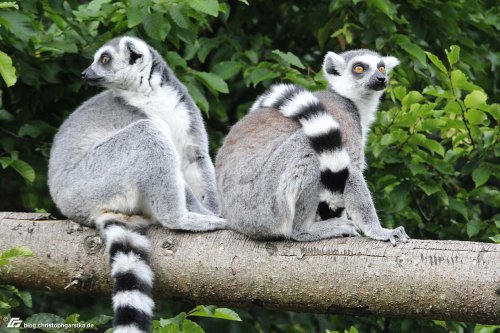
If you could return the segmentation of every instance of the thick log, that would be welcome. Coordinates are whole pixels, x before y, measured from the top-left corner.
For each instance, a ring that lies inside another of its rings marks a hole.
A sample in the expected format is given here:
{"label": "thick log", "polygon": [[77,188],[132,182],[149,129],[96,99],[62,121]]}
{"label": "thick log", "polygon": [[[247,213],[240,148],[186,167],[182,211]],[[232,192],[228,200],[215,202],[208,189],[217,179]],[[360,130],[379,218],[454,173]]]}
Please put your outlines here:
{"label": "thick log", "polygon": [[[344,238],[305,243],[286,241],[253,241],[242,235],[231,231],[200,233],[175,232],[154,226],[148,232],[153,244],[152,265],[156,275],[154,293],[156,298],[184,300],[199,304],[211,304],[235,306],[261,306],[267,308],[307,312],[348,314],[465,321],[481,323],[500,323],[500,244],[451,241],[412,240],[408,243],[396,246],[363,238]],[[0,271],[0,282],[31,289],[40,288],[60,292],[89,295],[110,295],[109,269],[102,242],[97,231],[69,221],[49,220],[45,214],[0,213],[0,251],[19,245],[28,246],[37,256],[15,259],[11,271]]]}

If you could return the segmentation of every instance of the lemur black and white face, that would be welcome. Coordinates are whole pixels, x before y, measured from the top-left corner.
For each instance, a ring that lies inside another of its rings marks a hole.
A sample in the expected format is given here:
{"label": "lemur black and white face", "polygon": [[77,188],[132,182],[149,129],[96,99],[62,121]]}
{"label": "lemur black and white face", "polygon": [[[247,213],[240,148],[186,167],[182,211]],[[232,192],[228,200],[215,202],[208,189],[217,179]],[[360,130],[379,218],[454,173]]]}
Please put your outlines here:
{"label": "lemur black and white face", "polygon": [[147,44],[140,40],[132,37],[120,37],[110,41],[103,46],[95,53],[93,63],[86,69],[82,73],[82,77],[88,84],[112,88],[127,90],[132,90],[141,84],[141,75],[144,75],[144,69],[151,63],[151,53]]}
{"label": "lemur black and white face", "polygon": [[387,85],[388,75],[393,68],[399,64],[399,60],[393,56],[383,57],[375,52],[368,50],[354,50],[338,54],[332,52],[328,52],[324,59],[323,70],[331,88],[343,96],[349,98],[354,101],[358,101],[362,99],[378,98]]}

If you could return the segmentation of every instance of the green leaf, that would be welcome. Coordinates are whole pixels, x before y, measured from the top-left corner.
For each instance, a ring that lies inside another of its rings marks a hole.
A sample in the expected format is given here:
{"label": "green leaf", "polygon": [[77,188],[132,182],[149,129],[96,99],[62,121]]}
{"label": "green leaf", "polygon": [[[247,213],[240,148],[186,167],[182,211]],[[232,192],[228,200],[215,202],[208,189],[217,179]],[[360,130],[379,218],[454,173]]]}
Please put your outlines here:
{"label": "green leaf", "polygon": [[416,91],[411,91],[402,99],[402,103],[404,106],[408,106],[413,104],[418,103],[424,99],[424,98],[420,92]]}
{"label": "green leaf", "polygon": [[214,73],[200,72],[195,71],[194,74],[207,88],[223,93],[229,93],[229,89],[226,83],[222,78],[215,74]]}
{"label": "green leaf", "polygon": [[406,87],[402,86],[396,86],[398,87],[393,87],[392,90],[393,91],[396,98],[400,101],[402,100],[407,93],[407,91]]}
{"label": "green leaf", "polygon": [[181,312],[176,316],[172,318],[166,319],[160,319],[159,321],[160,327],[164,327],[169,325],[173,323],[177,325],[181,326],[183,321],[186,319],[187,315],[185,312]]}
{"label": "green leaf", "polygon": [[12,59],[5,53],[1,51],[0,52],[0,73],[6,84],[8,88],[9,87],[13,86],[16,82],[17,81],[16,70],[12,63]]}
{"label": "green leaf", "polygon": [[182,333],[204,333],[205,331],[196,323],[190,320],[186,319],[182,322]]}
{"label": "green leaf", "polygon": [[42,324],[59,323],[63,323],[64,319],[59,316],[53,314],[47,313],[36,313],[38,314],[34,314],[26,319],[25,321],[26,323],[35,324]]}
{"label": "green leaf", "polygon": [[283,60],[287,63],[293,66],[297,67],[301,69],[305,69],[305,67],[301,62],[297,56],[290,52],[287,52],[286,54],[279,50],[273,50],[272,53],[277,55]]}
{"label": "green leaf", "polygon": [[212,16],[218,16],[219,6],[219,4],[217,0],[190,0],[186,3],[188,3],[190,7],[197,11],[199,11]]}
{"label": "green leaf", "polygon": [[[499,121],[500,119],[500,104],[495,104],[497,103],[491,105],[485,110],[495,119],[493,120]],[[0,113],[1,115],[1,110]]]}
{"label": "green leaf", "polygon": [[[474,333],[498,333],[498,330],[500,330],[500,325],[486,325],[476,324],[476,326],[474,328]],[[500,235],[496,235],[497,239]],[[497,242],[498,244],[498,239]]]}
{"label": "green leaf", "polygon": [[31,309],[32,306],[32,297],[30,292],[28,291],[20,291],[19,296],[19,298],[23,301],[24,305]]}
{"label": "green leaf", "polygon": [[477,90],[472,92],[466,96],[464,102],[466,107],[469,108],[474,108],[483,107],[485,104],[488,97],[483,91],[482,91]]}
{"label": "green leaf", "polygon": [[79,322],[80,313],[79,315],[77,312],[66,317],[64,321],[65,324],[75,324]]}
{"label": "green leaf", "polygon": [[2,10],[0,13],[0,25],[9,31],[15,36],[24,42],[28,42],[28,40],[36,35],[36,34],[32,27],[32,21],[28,15],[20,11]]}
{"label": "green leaf", "polygon": [[172,51],[168,51],[166,54],[166,60],[169,66],[174,68],[177,67],[185,68],[187,67],[187,63],[185,59],[180,56],[177,52]]}
{"label": "green leaf", "polygon": [[436,141],[431,139],[428,139],[425,135],[418,133],[412,136],[409,140],[410,143],[418,145],[438,154],[441,156],[444,156],[444,149],[442,145]]}
{"label": "green leaf", "polygon": [[432,184],[428,184],[422,183],[423,184],[418,184],[418,188],[419,187],[423,190],[425,194],[429,196],[440,191],[441,190],[440,187],[437,186]]}
{"label": "green leaf", "polygon": [[241,69],[243,65],[241,62],[233,61],[222,61],[224,62],[220,62],[213,66],[212,71],[214,73],[221,77],[222,79],[227,80],[231,78],[237,74]]}
{"label": "green leaf", "polygon": [[419,46],[416,44],[408,42],[402,42],[398,44],[402,49],[415,58],[423,65],[425,66],[426,64],[426,54],[424,50]]}
{"label": "green leaf", "polygon": [[170,17],[171,15],[173,21],[180,27],[185,29],[189,27],[189,21],[187,17],[185,15],[183,11],[184,7],[183,5],[178,5],[178,4],[170,7]]}
{"label": "green leaf", "polygon": [[0,9],[11,8],[19,9],[18,4],[17,6],[16,2],[2,2],[4,3],[0,3]]}
{"label": "green leaf", "polygon": [[452,45],[450,48],[450,51],[446,50],[447,58],[450,65],[450,66],[458,62],[460,53],[460,47],[456,45]]}
{"label": "green leaf", "polygon": [[141,0],[131,0],[130,3],[130,7],[128,7],[126,11],[127,19],[126,21],[127,23],[128,28],[132,28],[140,24],[143,20],[144,16],[144,12],[142,8],[143,4],[142,5]]}
{"label": "green leaf", "polygon": [[170,24],[160,12],[156,12],[149,15],[145,18],[143,23],[144,25],[144,29],[149,36],[154,39],[159,41],[163,41],[166,37],[171,28]]}
{"label": "green leaf", "polygon": [[461,114],[462,112],[462,110],[459,103],[457,101],[453,100],[450,100],[446,105],[444,109],[446,112],[450,112],[456,114]]}
{"label": "green leaf", "polygon": [[0,259],[12,259],[18,257],[32,256],[34,255],[33,251],[26,247],[22,246],[17,246],[0,253]]}
{"label": "green leaf", "polygon": [[203,63],[205,62],[206,58],[211,51],[219,46],[219,42],[215,39],[202,38],[200,41],[200,47],[198,51],[198,59]]}
{"label": "green leaf", "polygon": [[444,90],[442,87],[433,85],[431,85],[426,87],[425,87],[422,92],[424,94],[430,95],[434,96],[439,97],[451,98],[452,96],[449,92]]}
{"label": "green leaf", "polygon": [[485,113],[479,110],[475,109],[469,109],[465,114],[466,117],[469,122],[474,125],[478,125],[483,124],[484,121],[487,120],[487,117]]}
{"label": "green leaf", "polygon": [[280,76],[280,74],[269,70],[265,68],[257,67],[252,71],[248,77],[252,83],[254,87],[260,82],[264,81],[265,80],[276,78]]}
{"label": "green leaf", "polygon": [[451,73],[451,82],[454,88],[458,88],[468,90],[466,91],[482,90],[482,88],[470,82],[465,74],[460,70],[453,70]]}
{"label": "green leaf", "polygon": [[433,54],[429,52],[425,52],[430,61],[440,70],[444,73],[447,74],[448,74],[448,72],[446,68],[442,62],[438,57]]}
{"label": "green leaf", "polygon": [[469,237],[470,238],[477,235],[481,230],[483,225],[482,221],[477,219],[472,219],[467,222],[467,234]]}
{"label": "green leaf", "polygon": [[10,164],[10,168],[11,167],[15,170],[23,177],[29,182],[31,183],[34,181],[35,177],[35,172],[33,168],[27,163],[21,160],[15,160]]}
{"label": "green leaf", "polygon": [[186,82],[186,87],[187,87],[190,94],[196,103],[200,108],[203,111],[207,114],[208,114],[209,108],[209,103],[201,89],[196,85],[190,82]]}
{"label": "green leaf", "polygon": [[187,316],[194,316],[223,319],[234,321],[242,321],[238,314],[234,311],[230,309],[226,308],[218,308],[215,306],[198,306],[189,312]]}
{"label": "green leaf", "polygon": [[455,199],[456,198],[450,198],[449,203],[450,208],[458,212],[467,220],[469,219],[469,211],[467,206],[463,201]]}
{"label": "green leaf", "polygon": [[15,119],[13,115],[7,111],[5,110],[0,110],[0,121],[10,121]]}
{"label": "green leaf", "polygon": [[32,299],[31,294],[27,291],[19,291],[15,286],[9,285],[0,285],[0,288],[4,289],[9,291],[15,295],[20,299],[21,299],[25,306],[29,307],[30,309],[32,306]]}
{"label": "green leaf", "polygon": [[152,332],[159,333],[181,333],[179,325],[175,323],[171,323],[161,327],[157,330],[156,330]]}
{"label": "green leaf", "polygon": [[396,12],[397,11],[384,0],[368,0],[368,3],[373,5],[390,18],[393,19],[393,17]]}
{"label": "green leaf", "polygon": [[29,123],[28,123],[21,126],[18,132],[18,136],[21,137],[29,136],[33,138],[38,138],[43,132],[43,127],[41,126],[37,126],[37,124]]}
{"label": "green leaf", "polygon": [[[494,235],[493,237],[489,237],[490,240],[496,243],[500,243],[500,234],[496,234],[498,235]],[[485,332],[490,332],[494,333],[496,331],[494,330],[490,330]],[[500,327],[496,326],[495,328],[497,329],[500,328]],[[478,331],[482,333],[484,331]]]}
{"label": "green leaf", "polygon": [[87,324],[90,324],[96,327],[107,324],[109,322],[113,319],[113,317],[101,314],[101,315],[96,316],[84,322]]}
{"label": "green leaf", "polygon": [[472,177],[475,184],[476,188],[483,185],[487,182],[493,171],[489,166],[484,164],[480,164],[478,168],[474,169],[472,173]]}
{"label": "green leaf", "polygon": [[6,169],[11,163],[12,165],[13,159],[9,157],[8,157],[0,157],[0,163],[3,169]]}

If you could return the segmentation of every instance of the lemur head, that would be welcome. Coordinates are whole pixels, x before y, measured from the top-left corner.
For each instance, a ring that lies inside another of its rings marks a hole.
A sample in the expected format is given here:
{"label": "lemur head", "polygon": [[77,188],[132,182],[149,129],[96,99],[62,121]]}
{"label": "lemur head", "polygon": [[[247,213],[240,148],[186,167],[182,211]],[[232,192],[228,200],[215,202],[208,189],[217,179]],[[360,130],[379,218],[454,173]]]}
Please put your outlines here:
{"label": "lemur head", "polygon": [[369,50],[362,49],[349,51],[339,54],[332,52],[328,52],[325,57],[323,65],[324,73],[329,83],[329,87],[341,95],[350,99],[354,102],[365,102],[368,100],[378,101],[384,90],[387,85],[388,78],[388,74],[393,68],[399,64],[399,60],[391,56],[383,57],[379,54]]}
{"label": "lemur head", "polygon": [[151,63],[152,54],[149,47],[146,43],[139,39],[132,37],[125,36],[116,38],[110,41],[97,50],[95,54],[93,63],[86,69],[82,73],[82,77],[88,84],[120,89],[125,90],[132,90],[140,85],[140,78],[142,70]]}

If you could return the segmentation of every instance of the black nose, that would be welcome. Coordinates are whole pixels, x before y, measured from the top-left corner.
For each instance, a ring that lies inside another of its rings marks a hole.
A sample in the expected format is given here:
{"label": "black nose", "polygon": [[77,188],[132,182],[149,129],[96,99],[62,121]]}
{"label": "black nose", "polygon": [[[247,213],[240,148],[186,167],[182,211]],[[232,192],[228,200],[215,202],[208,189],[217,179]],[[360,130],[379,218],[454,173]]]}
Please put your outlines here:
{"label": "black nose", "polygon": [[85,79],[87,75],[87,71],[85,69],[81,74],[81,78],[84,79]]}
{"label": "black nose", "polygon": [[382,76],[377,76],[377,80],[380,82],[384,82],[385,84],[386,78]]}

